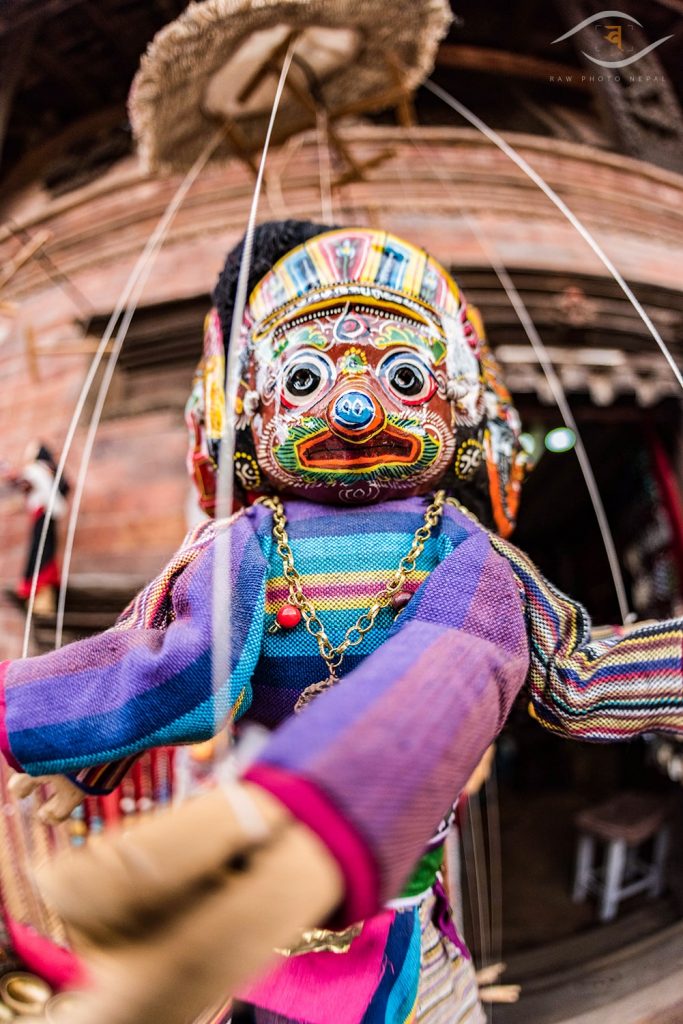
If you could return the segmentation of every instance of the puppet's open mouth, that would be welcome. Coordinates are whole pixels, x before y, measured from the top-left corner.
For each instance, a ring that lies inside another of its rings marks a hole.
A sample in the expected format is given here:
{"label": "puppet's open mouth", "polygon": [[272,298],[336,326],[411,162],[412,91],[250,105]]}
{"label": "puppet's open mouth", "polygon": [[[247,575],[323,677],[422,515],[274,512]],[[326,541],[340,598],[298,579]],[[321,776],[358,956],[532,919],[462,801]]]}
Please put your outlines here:
{"label": "puppet's open mouth", "polygon": [[301,467],[309,469],[349,471],[360,470],[368,471],[386,465],[409,465],[418,463],[422,460],[423,444],[420,438],[388,423],[383,430],[363,443],[348,443],[328,429],[297,442],[296,449]]}

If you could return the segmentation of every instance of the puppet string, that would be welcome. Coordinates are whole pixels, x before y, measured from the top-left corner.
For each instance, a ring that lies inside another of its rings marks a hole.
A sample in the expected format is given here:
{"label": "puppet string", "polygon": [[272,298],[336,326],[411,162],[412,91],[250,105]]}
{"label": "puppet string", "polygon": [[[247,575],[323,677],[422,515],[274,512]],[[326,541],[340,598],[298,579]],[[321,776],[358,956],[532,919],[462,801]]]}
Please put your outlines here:
{"label": "puppet string", "polygon": [[496,759],[494,755],[489,773],[485,781],[486,819],[486,827],[489,855],[490,930],[491,944],[491,959],[494,964],[502,962],[502,866],[500,820],[497,778]]}
{"label": "puppet string", "polygon": [[543,192],[584,239],[612,276],[635,309],[658,346],[683,390],[683,375],[676,364],[670,351],[652,321],[626,281],[590,231],[547,182],[504,138],[458,100],[431,80],[425,80],[424,86],[447,105],[475,127],[525,173]]}
{"label": "puppet string", "polygon": [[[235,442],[234,416],[240,369],[240,338],[247,297],[248,282],[252,258],[253,238],[258,207],[272,134],[278,109],[293,55],[294,42],[291,43],[283,62],[273,102],[256,179],[244,238],[226,358],[225,393],[225,415],[219,450],[215,514],[216,520],[224,519],[231,513],[233,504],[233,469]],[[221,695],[231,674],[231,626],[232,596],[230,586],[230,530],[217,531],[214,552],[212,599],[212,691],[214,698],[214,731],[218,732],[224,723]]]}
{"label": "puppet string", "polygon": [[[159,239],[164,237],[179,205],[176,201],[180,192],[182,201],[187,190],[186,185],[188,178],[197,176],[192,167],[165,211],[132,270],[106,326],[81,388],[63,444],[45,514],[45,519],[39,540],[36,561],[27,610],[22,652],[22,657],[26,657],[28,653],[37,582],[48,531],[65,466],[86,401],[99,367],[118,322],[135,288],[137,282],[149,262],[156,254]],[[219,140],[217,136],[210,144],[212,150]],[[205,162],[203,153],[198,160]]]}
{"label": "puppet string", "polygon": [[128,294],[126,307],[115,338],[98,391],[81,457],[78,474],[71,505],[64,550],[56,620],[55,648],[59,648],[62,642],[67,589],[78,519],[94,445],[102,414],[120,354],[133,318],[157,256],[166,238],[174,219],[188,192],[220,141],[221,135],[220,131],[212,137],[188,172],[166,209],[143,253],[145,257],[136,267],[136,279]]}
{"label": "puppet string", "polygon": [[589,457],[562,384],[551,359],[525,304],[505,267],[499,262],[495,253],[491,253],[489,257],[493,268],[527,336],[548,383],[565,425],[571,429],[576,437],[575,450],[595,514],[610,568],[622,621],[625,625],[631,618],[626,590],[613,537],[600,492]]}
{"label": "puppet string", "polygon": [[462,883],[461,890],[467,891],[467,900],[469,908],[469,921],[472,933],[471,941],[465,933],[466,944],[481,957],[482,949],[484,945],[483,924],[480,899],[477,885],[476,856],[470,810],[475,797],[469,796],[465,802],[465,810],[460,830],[460,836],[462,844]]}
{"label": "puppet string", "polygon": [[328,134],[328,117],[326,111],[318,107],[316,111],[316,138],[319,169],[321,212],[323,222],[329,224],[334,222],[334,214]]}
{"label": "puppet string", "polygon": [[480,966],[485,967],[489,964],[490,935],[490,920],[489,883],[484,841],[480,797],[480,792],[478,791],[469,797],[468,804],[468,820],[471,830],[472,848],[474,867],[475,885],[481,937],[480,954]]}
{"label": "puppet string", "polygon": [[[548,384],[565,426],[572,430],[576,438],[575,451],[594,512],[607,557],[622,621],[626,623],[631,617],[623,576],[614,540],[591,462],[562,383],[546,347],[524,301],[492,244],[486,239],[476,223],[465,211],[461,209],[462,219],[487,259],[505,292],[523,328]],[[439,179],[450,193],[450,182],[440,170],[437,162],[430,162],[430,166],[436,167]],[[413,145],[427,162],[421,146],[413,137]]]}

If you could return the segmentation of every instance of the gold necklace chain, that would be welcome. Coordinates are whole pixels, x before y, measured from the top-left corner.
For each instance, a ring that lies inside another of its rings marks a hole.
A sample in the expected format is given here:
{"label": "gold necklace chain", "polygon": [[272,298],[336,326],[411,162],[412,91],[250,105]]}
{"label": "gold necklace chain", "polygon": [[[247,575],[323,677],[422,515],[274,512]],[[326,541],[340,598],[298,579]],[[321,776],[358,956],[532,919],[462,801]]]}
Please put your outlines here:
{"label": "gold necklace chain", "polygon": [[342,641],[338,645],[333,645],[318,614],[314,605],[304,594],[300,575],[294,564],[294,559],[287,532],[286,514],[281,500],[277,496],[258,499],[273,511],[273,535],[276,542],[276,549],[282,560],[284,577],[288,584],[290,603],[300,610],[307,631],[316,640],[320,653],[328,668],[328,678],[305,688],[295,706],[295,711],[301,710],[312,698],[338,681],[337,673],[349,648],[357,646],[372,629],[379,613],[403,587],[407,578],[415,569],[416,563],[432,533],[442,516],[445,502],[445,491],[437,491],[430,506],[425,511],[423,524],[415,531],[410,549],[400,562],[389,581],[375,597],[372,603],[347,630]]}

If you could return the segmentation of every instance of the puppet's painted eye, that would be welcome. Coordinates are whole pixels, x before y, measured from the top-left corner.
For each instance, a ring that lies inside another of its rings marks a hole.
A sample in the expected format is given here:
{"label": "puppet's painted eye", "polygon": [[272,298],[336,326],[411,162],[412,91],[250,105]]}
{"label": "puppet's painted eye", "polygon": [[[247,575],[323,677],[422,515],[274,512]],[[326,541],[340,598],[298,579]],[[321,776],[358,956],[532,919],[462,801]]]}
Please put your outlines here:
{"label": "puppet's painted eye", "polygon": [[431,399],[437,387],[437,382],[427,364],[417,355],[411,352],[397,352],[389,355],[382,363],[378,369],[379,375],[388,391],[399,398],[405,404],[412,405],[421,404]]}
{"label": "puppet's painted eye", "polygon": [[282,400],[285,407],[292,408],[311,404],[321,397],[329,388],[333,380],[334,374],[333,366],[327,358],[321,354],[308,352],[296,355],[284,368],[282,376]]}

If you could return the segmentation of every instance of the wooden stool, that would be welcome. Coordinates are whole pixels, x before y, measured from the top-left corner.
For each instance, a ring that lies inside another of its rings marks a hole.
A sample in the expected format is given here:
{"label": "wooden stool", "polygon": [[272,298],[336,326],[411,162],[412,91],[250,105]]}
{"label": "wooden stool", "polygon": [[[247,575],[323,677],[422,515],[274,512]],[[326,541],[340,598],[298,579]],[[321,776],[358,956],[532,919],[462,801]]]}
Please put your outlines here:
{"label": "wooden stool", "polygon": [[[574,819],[580,833],[578,842],[575,874],[572,898],[575,903],[583,902],[590,891],[599,897],[599,920],[606,921],[615,918],[620,900],[641,892],[648,892],[653,899],[661,894],[664,884],[664,867],[668,849],[669,831],[667,822],[670,806],[669,800],[650,793],[626,791],[604,803],[581,812]],[[606,844],[606,853],[603,866],[594,865],[596,839]],[[646,860],[641,860],[638,855],[639,848],[649,839],[653,840],[651,856]]]}

